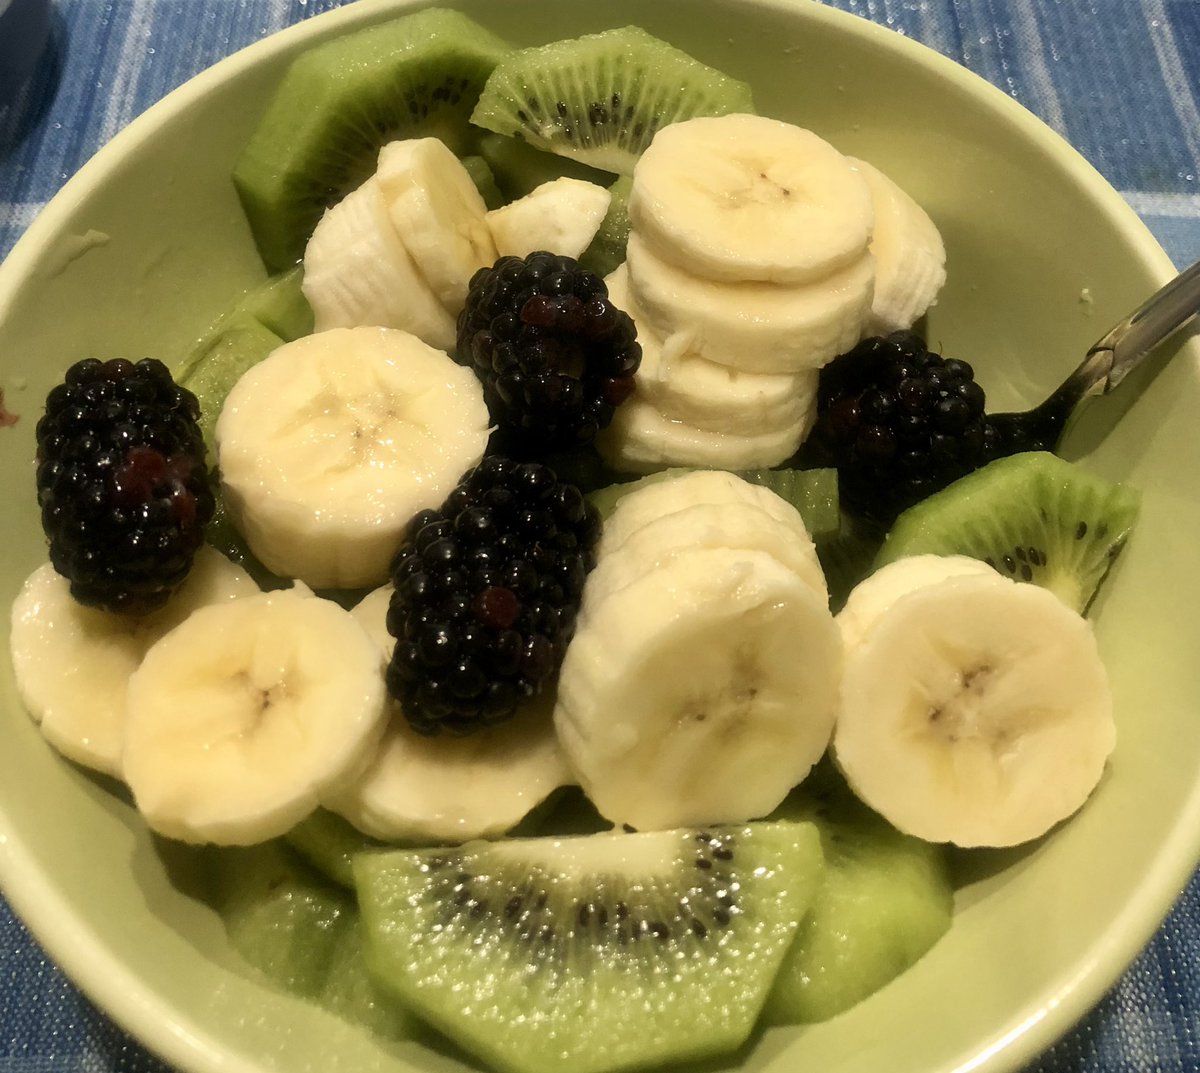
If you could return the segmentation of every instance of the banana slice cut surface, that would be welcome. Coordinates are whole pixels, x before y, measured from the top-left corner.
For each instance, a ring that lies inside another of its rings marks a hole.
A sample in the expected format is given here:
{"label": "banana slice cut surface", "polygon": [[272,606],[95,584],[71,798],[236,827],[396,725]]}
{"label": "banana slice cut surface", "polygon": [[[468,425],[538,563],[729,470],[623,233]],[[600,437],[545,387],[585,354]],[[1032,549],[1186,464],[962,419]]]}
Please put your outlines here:
{"label": "banana slice cut surface", "polygon": [[629,237],[626,262],[631,296],[653,330],[664,337],[683,330],[691,333],[690,349],[695,355],[748,372],[787,373],[818,369],[859,341],[873,296],[874,260],[868,253],[818,282],[803,284],[780,284],[754,281],[718,282],[699,277],[662,258],[635,230]]}
{"label": "banana slice cut surface", "polygon": [[256,556],[276,575],[299,578],[314,588],[365,588],[383,583],[407,521],[421,509],[438,506],[466,470],[478,462],[486,446],[489,418],[480,383],[472,372],[407,332],[381,328],[355,328],[321,332],[285,345],[244,375],[229,394],[215,430],[226,507]]}
{"label": "banana slice cut surface", "polygon": [[841,638],[831,615],[809,584],[765,552],[706,547],[680,554],[630,584],[584,606],[560,673],[555,722],[568,759],[588,796],[605,818],[643,830],[737,821],[768,814],[823,754],[832,732],[841,662]]}
{"label": "banana slice cut surface", "polygon": [[542,184],[525,196],[489,212],[487,219],[499,255],[525,257],[539,249],[577,259],[588,246],[601,227],[612,200],[609,190],[596,184],[567,176],[563,176]]}
{"label": "banana slice cut surface", "polygon": [[825,603],[828,590],[813,541],[797,509],[770,490],[730,474],[717,471],[696,471],[646,485],[623,496],[605,522],[597,549],[597,564],[585,584],[585,600],[593,600],[611,588],[620,587],[690,548],[717,547],[764,550],[805,580]]}
{"label": "banana slice cut surface", "polygon": [[122,767],[138,806],[153,830],[183,841],[246,845],[282,835],[315,808],[323,795],[359,774],[382,734],[386,699],[379,650],[360,625],[336,603],[294,590],[281,590],[198,610],[152,646],[129,682]]}
{"label": "banana slice cut surface", "polygon": [[480,268],[492,266],[498,255],[487,220],[487,208],[467,169],[441,140],[433,137],[392,141],[381,149],[375,176],[392,224],[427,284],[450,313],[456,317],[465,304],[470,277]]}
{"label": "banana slice cut surface", "polygon": [[714,469],[692,471],[648,484],[623,495],[604,525],[597,553],[600,559],[621,545],[633,532],[660,517],[699,504],[751,504],[792,529],[797,543],[815,558],[816,551],[803,519],[796,508],[768,488],[754,484],[733,473]]}
{"label": "banana slice cut surface", "polygon": [[902,831],[931,841],[968,846],[1009,846],[1038,837],[1079,808],[1099,782],[1116,739],[1107,677],[1089,624],[1047,590],[994,575],[964,574],[922,587],[896,600],[879,616],[858,645],[848,649],[833,747],[835,759],[858,796]]}
{"label": "banana slice cut surface", "polygon": [[162,609],[141,617],[119,615],[80,605],[70,594],[70,583],[47,562],[30,575],[12,606],[10,646],[17,689],[26,707],[48,741],[65,756],[82,765],[120,777],[127,683],[151,645],[198,608],[259,592],[250,575],[209,546],[198,549],[190,576]]}
{"label": "banana slice cut surface", "polygon": [[729,282],[754,280],[789,284],[814,282],[859,259],[866,249],[872,232],[873,208],[867,185],[839,151],[811,131],[759,115],[736,114],[718,117],[699,117],[660,129],[635,166],[629,208],[632,224],[662,256],[706,279]]}
{"label": "banana slice cut surface", "polygon": [[600,599],[680,555],[699,548],[727,548],[764,551],[803,579],[824,602],[828,599],[824,576],[810,538],[798,539],[795,529],[748,502],[731,504],[698,504],[661,516],[639,528],[610,553],[599,552],[598,562],[585,583],[587,599]]}
{"label": "banana slice cut surface", "polygon": [[859,644],[871,628],[896,601],[909,593],[952,577],[966,575],[998,576],[996,572],[980,560],[961,555],[946,556],[930,554],[906,557],[879,568],[853,588],[836,616],[847,651]]}
{"label": "banana slice cut surface", "polygon": [[392,223],[377,179],[373,176],[323,214],[305,249],[302,290],[313,310],[316,331],[363,326],[390,327],[409,331],[431,345],[447,351],[455,345],[455,320],[427,282]]}

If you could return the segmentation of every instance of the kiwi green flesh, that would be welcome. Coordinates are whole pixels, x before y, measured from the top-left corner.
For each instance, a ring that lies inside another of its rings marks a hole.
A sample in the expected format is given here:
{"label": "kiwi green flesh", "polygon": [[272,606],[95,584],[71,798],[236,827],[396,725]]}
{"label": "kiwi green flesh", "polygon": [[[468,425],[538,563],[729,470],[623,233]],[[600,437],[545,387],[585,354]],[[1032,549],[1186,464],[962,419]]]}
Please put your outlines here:
{"label": "kiwi green flesh", "polygon": [[1048,452],[1028,452],[996,460],[901,514],[888,534],[875,565],[918,554],[962,554],[981,559],[1014,580],[1038,584],[1056,593],[1069,607],[1084,613],[1134,527],[1140,503],[1139,493],[1124,485],[1114,484]]}
{"label": "kiwi green flesh", "polygon": [[777,976],[764,1010],[764,1021],[775,1024],[820,1022],[853,1007],[916,963],[950,929],[954,894],[946,849],[900,833],[855,797],[827,759],[790,795],[771,818],[813,822],[819,831],[826,865],[821,885]]}
{"label": "kiwi green flesh", "polygon": [[631,226],[628,211],[628,202],[633,180],[628,176],[621,176],[608,187],[610,194],[609,207],[598,231],[580,257],[580,262],[583,267],[602,277],[606,277],[625,261],[629,234]]}
{"label": "kiwi green flesh", "polygon": [[521,138],[536,148],[564,155],[605,171],[631,176],[635,162],[661,127],[696,116],[753,112],[750,87],[704,64],[637,27],[631,26],[515,51],[506,56],[489,76],[471,118],[473,123],[497,133]]}
{"label": "kiwi green flesh", "polygon": [[[353,859],[359,853],[416,844],[397,841],[384,843],[361,832],[348,821],[330,810],[318,808],[283,836],[285,842],[309,864],[326,878],[349,890],[354,890]],[[575,787],[561,787],[533,809],[510,834],[514,837],[533,837],[545,834],[552,835],[594,833],[609,825],[599,821],[594,809],[579,806],[576,798],[587,801]]]}
{"label": "kiwi green flesh", "polygon": [[186,363],[185,370],[178,377],[179,383],[194,393],[200,405],[200,426],[211,461],[216,461],[214,431],[225,398],[240,377],[283,343],[282,339],[249,313],[238,310],[222,319],[212,334],[203,339]]}
{"label": "kiwi green flesh", "polygon": [[382,847],[382,843],[360,832],[344,818],[326,809],[317,809],[288,832],[283,838],[295,852],[326,878],[349,890],[354,888],[352,861],[354,854]]}
{"label": "kiwi green flesh", "polygon": [[221,850],[220,867],[214,867],[211,903],[221,917],[232,947],[251,967],[288,992],[313,1001],[336,1014],[392,1039],[411,1035],[412,1017],[379,990],[365,967],[357,907],[352,892],[331,883],[309,867],[280,839],[250,847]]}
{"label": "kiwi green flesh", "polygon": [[247,313],[262,323],[266,328],[285,341],[292,341],[311,333],[314,328],[314,313],[302,289],[303,271],[302,266],[296,266],[271,277],[259,286],[249,290],[237,304],[236,309]]}
{"label": "kiwi green flesh", "polygon": [[[836,471],[831,469],[797,470],[758,470],[738,471],[737,476],[751,483],[763,486],[774,492],[798,510],[811,536],[824,535],[838,526],[838,507]],[[632,480],[608,485],[589,493],[588,498],[604,519],[608,517],[621,499],[628,493],[693,471],[683,467],[673,467]]]}
{"label": "kiwi green flesh", "polygon": [[824,538],[838,530],[840,522],[837,471],[832,468],[798,469],[792,468],[741,470],[738,475],[747,481],[767,488],[795,507],[801,515],[813,540]]}
{"label": "kiwi green flesh", "polygon": [[844,605],[850,591],[872,571],[886,532],[875,524],[847,511],[840,510],[837,529],[815,538],[816,551],[825,577],[830,599],[830,608],[836,614]]}
{"label": "kiwi green flesh", "polygon": [[819,836],[810,823],[758,823],[734,828],[468,843],[458,848],[361,854],[354,863],[368,962],[378,980],[403,1002],[492,1068],[519,1073],[599,1073],[729,1052],[745,1041],[757,1018],[773,978],[819,883],[822,864]]}
{"label": "kiwi green flesh", "polygon": [[461,163],[481,196],[488,210],[497,209],[507,202],[497,183],[494,172],[486,159],[480,154],[469,154],[461,158]]}
{"label": "kiwi green flesh", "polygon": [[492,133],[481,134],[478,145],[479,154],[491,168],[497,185],[506,202],[523,197],[545,183],[564,177],[577,179],[608,187],[613,182],[614,176],[573,159],[538,149],[518,138]]}
{"label": "kiwi green flesh", "polygon": [[297,263],[321,213],[373,173],[380,147],[397,138],[439,136],[457,153],[469,152],[474,133],[467,120],[487,77],[508,46],[463,14],[447,9],[428,9],[318,45],[298,57],[286,72],[234,168],[233,179],[264,263],[273,272]]}

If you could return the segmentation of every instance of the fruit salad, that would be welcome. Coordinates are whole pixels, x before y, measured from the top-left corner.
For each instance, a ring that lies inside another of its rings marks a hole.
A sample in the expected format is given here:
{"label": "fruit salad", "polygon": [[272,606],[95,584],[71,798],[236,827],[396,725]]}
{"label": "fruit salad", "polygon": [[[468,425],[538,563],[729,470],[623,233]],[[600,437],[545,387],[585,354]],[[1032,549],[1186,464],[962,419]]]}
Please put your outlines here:
{"label": "fruit salad", "polygon": [[936,223],[875,164],[850,158],[811,131],[755,113],[750,88],[633,27],[517,51],[457,11],[430,9],[312,48],[289,67],[232,176],[270,278],[177,365],[89,357],[71,366],[39,422],[37,487],[50,553],[13,604],[12,659],[22,697],[50,744],[74,761],[124,781],[145,823],[167,838],[219,846],[211,899],[247,962],[279,983],[390,1039],[431,1025],[496,1070],[603,1072],[731,1053],[760,1025],[819,1021],[851,1007],[920,958],[950,927],[954,896],[946,847],[1021,846],[1073,815],[1098,783],[1116,743],[1107,678],[1085,612],[1136,520],[1137,497],[1045,452],[1015,452],[996,434],[970,364],[932,352],[918,329],[947,275]]}

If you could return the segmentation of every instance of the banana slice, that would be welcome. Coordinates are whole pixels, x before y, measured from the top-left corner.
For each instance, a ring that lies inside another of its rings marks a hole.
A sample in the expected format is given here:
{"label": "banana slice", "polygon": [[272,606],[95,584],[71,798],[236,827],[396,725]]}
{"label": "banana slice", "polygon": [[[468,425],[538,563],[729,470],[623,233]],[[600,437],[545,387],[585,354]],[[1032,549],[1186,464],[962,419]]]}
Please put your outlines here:
{"label": "banana slice", "polygon": [[585,585],[588,600],[600,600],[681,554],[697,548],[722,548],[763,551],[803,579],[826,605],[828,597],[824,576],[810,539],[798,540],[794,529],[748,501],[724,504],[698,503],[652,520],[631,533],[614,550],[602,549]]}
{"label": "banana slice", "polygon": [[301,579],[313,588],[365,588],[383,583],[407,521],[421,509],[438,506],[466,470],[477,463],[486,447],[489,419],[481,387],[473,373],[410,334],[393,329],[361,328],[325,331],[286,344],[246,373],[231,390],[217,423],[215,437],[227,511],[258,559],[277,575]]}
{"label": "banana slice", "polygon": [[47,562],[29,575],[12,606],[10,646],[16,686],[22,701],[48,741],[63,755],[84,766],[119,777],[127,683],[151,645],[198,608],[259,592],[249,574],[206,545],[197,551],[188,580],[164,607],[144,617],[123,616],[83,606],[70,595],[70,583]]}
{"label": "banana slice", "polygon": [[752,483],[730,472],[714,469],[699,469],[668,478],[657,480],[623,495],[604,525],[598,555],[619,546],[630,534],[654,519],[698,503],[724,504],[750,502],[793,529],[797,540],[811,546],[812,541],[800,512],[790,503],[766,487]]}
{"label": "banana slice", "polygon": [[910,328],[933,304],[946,279],[944,244],[940,233],[924,209],[892,180],[867,162],[851,158],[850,162],[866,181],[874,204],[875,228],[870,247],[876,266],[875,290],[865,335],[885,335],[893,331]]}
{"label": "banana slice", "polygon": [[499,254],[524,257],[538,249],[577,259],[589,245],[599,230],[609,209],[611,194],[607,189],[591,182],[563,176],[540,185],[527,195],[488,213],[487,220]]}
{"label": "banana slice", "polygon": [[790,374],[749,373],[690,354],[691,334],[683,330],[661,339],[648,324],[629,293],[627,270],[623,264],[605,279],[610,299],[629,314],[635,323],[643,357],[636,375],[636,391],[665,417],[705,430],[737,435],[748,435],[791,427],[815,409],[818,372],[810,371]]}
{"label": "banana slice", "polygon": [[380,150],[375,176],[390,220],[421,275],[450,314],[456,316],[465,303],[470,279],[478,269],[491,266],[499,256],[487,220],[487,206],[465,167],[439,138],[432,137],[392,141]]}
{"label": "banana slice", "polygon": [[[465,737],[425,737],[413,731],[394,702],[389,702],[387,730],[364,774],[325,799],[324,804],[374,838],[435,844],[498,836],[512,829],[554,790],[573,781],[557,739],[552,719],[553,690],[545,690],[508,722]],[[351,611],[387,658],[395,642],[386,629],[386,617],[392,591],[390,584],[371,592]]]}
{"label": "banana slice", "polygon": [[808,584],[766,552],[702,548],[679,554],[637,580],[584,608],[560,672],[555,722],[568,759],[590,799],[607,819],[645,829],[740,821],[770,813],[824,752],[832,731],[840,669],[840,635],[826,607]]}
{"label": "banana slice", "polygon": [[302,291],[313,309],[315,331],[363,326],[391,327],[408,331],[432,346],[449,352],[456,343],[455,319],[427,283],[392,224],[378,183],[373,176],[324,213],[305,249]]}
{"label": "banana slice", "polygon": [[713,282],[690,273],[660,258],[635,230],[629,237],[626,262],[630,294],[651,328],[664,338],[681,331],[690,332],[689,350],[696,355],[750,373],[790,373],[817,369],[858,342],[871,305],[874,279],[874,261],[868,253],[819,282],[787,285],[762,282]]}
{"label": "banana slice", "polygon": [[375,748],[383,728],[386,701],[380,651],[359,624],[337,604],[294,589],[269,592],[200,609],[151,647],[129,683],[122,766],[138,807],[154,831],[183,841],[247,845],[282,835],[312,811],[322,797],[358,774]]}
{"label": "banana slice", "polygon": [[857,646],[873,626],[894,602],[909,593],[951,577],[967,575],[997,575],[996,571],[980,560],[960,555],[947,556],[928,554],[903,558],[881,567],[853,588],[836,617],[847,652]]}
{"label": "banana slice", "polygon": [[889,605],[855,648],[847,649],[839,715],[833,742],[834,757],[857,795],[901,831],[932,841],[967,846],[1010,846],[1036,838],[1077,810],[1099,782],[1115,741],[1111,694],[1090,625],[1048,591],[992,573],[956,576],[916,589]]}
{"label": "banana slice", "polygon": [[670,125],[659,131],[636,164],[628,207],[633,227],[660,256],[703,278],[726,282],[762,281],[778,284],[814,283],[862,259],[872,234],[873,211],[870,191],[842,154],[811,131],[757,115],[737,114],[715,117],[701,117]]}
{"label": "banana slice", "polygon": [[[606,520],[597,547],[597,566],[587,582],[592,587],[595,573],[604,562],[614,558],[641,533],[665,518],[686,516],[686,512],[700,506],[716,508],[717,514],[691,515],[698,520],[744,529],[741,518],[765,519],[763,523],[787,549],[776,556],[808,581],[823,600],[827,600],[826,586],[814,543],[798,510],[772,491],[726,472],[701,470],[658,481],[624,495]],[[729,547],[759,547],[753,542],[748,544],[728,543]]]}
{"label": "banana slice", "polygon": [[707,430],[667,418],[650,402],[636,394],[619,406],[611,423],[596,436],[595,445],[604,462],[614,471],[644,474],[671,467],[725,467],[731,469],[769,468],[791,458],[810,431],[812,416],[808,411],[790,427],[748,435],[729,434]]}

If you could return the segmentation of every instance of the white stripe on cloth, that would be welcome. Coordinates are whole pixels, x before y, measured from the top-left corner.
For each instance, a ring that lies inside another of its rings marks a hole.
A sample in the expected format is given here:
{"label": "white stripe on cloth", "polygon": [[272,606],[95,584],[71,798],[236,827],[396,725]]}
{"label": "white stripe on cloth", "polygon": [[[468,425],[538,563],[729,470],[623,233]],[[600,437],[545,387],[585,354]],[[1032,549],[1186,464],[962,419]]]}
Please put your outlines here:
{"label": "white stripe on cloth", "polygon": [[1030,77],[1030,84],[1035,96],[1034,111],[1060,135],[1067,136],[1066,118],[1056,86],[1045,56],[1045,50],[1036,12],[1034,0],[1012,0],[1012,14],[1014,18],[1014,28]]}
{"label": "white stripe on cloth", "polygon": [[1200,220],[1200,194],[1165,193],[1122,190],[1120,194],[1139,216],[1165,216]]}
{"label": "white stripe on cloth", "polygon": [[134,0],[129,6],[128,19],[116,63],[108,67],[112,72],[107,103],[102,120],[99,144],[105,144],[133,119],[144,106],[138,95],[138,75],[143,65],[143,59],[154,18],[154,0]]}
{"label": "white stripe on cloth", "polygon": [[12,227],[27,228],[36,216],[45,206],[46,201],[32,201],[28,202],[0,202],[0,227]]}
{"label": "white stripe on cloth", "polygon": [[1148,29],[1173,109],[1181,124],[1184,141],[1195,163],[1200,166],[1200,111],[1172,29],[1170,19],[1163,0],[1144,0],[1143,9]]}

